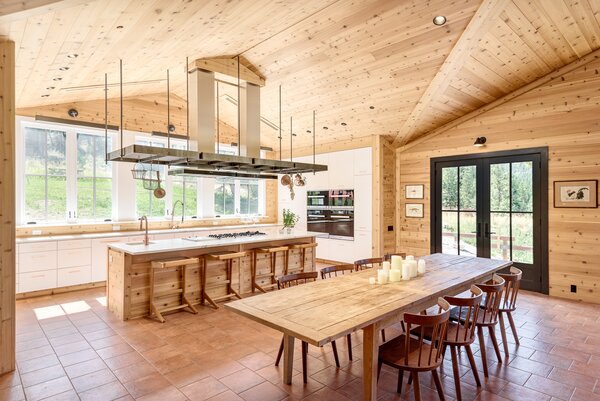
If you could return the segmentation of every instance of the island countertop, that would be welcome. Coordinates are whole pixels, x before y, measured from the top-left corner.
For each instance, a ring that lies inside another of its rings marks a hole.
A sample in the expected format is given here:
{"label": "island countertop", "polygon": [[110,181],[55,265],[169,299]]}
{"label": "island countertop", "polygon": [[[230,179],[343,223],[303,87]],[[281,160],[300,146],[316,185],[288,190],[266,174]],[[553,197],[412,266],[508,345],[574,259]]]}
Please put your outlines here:
{"label": "island countertop", "polygon": [[275,234],[258,235],[249,237],[245,237],[214,239],[209,237],[195,237],[201,239],[197,241],[193,241],[186,239],[177,239],[151,240],[149,245],[145,245],[138,242],[134,243],[111,243],[107,246],[113,250],[122,252],[131,255],[140,255],[198,249],[219,247],[245,244],[269,242],[299,239],[318,236],[320,233],[305,231],[295,231],[290,234],[279,233]]}

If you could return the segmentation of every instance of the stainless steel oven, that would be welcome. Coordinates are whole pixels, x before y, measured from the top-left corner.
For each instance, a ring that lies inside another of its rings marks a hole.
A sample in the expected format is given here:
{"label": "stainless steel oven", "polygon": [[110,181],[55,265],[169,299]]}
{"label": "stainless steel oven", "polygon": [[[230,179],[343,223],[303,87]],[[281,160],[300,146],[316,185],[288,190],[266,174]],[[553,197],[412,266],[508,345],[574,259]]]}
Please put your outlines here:
{"label": "stainless steel oven", "polygon": [[312,206],[314,207],[309,206],[307,214],[307,230],[309,231],[321,233],[328,235],[330,227],[329,228],[330,221],[328,217],[328,210],[319,207]]}
{"label": "stainless steel oven", "polygon": [[352,240],[354,237],[354,210],[347,206],[342,208],[331,208],[329,218],[330,222],[329,235],[330,238]]}
{"label": "stainless steel oven", "polygon": [[331,208],[353,208],[354,204],[354,190],[350,189],[351,190],[330,190],[328,194],[328,199],[329,203],[328,203]]}
{"label": "stainless steel oven", "polygon": [[322,208],[327,207],[329,202],[328,197],[328,191],[307,191],[307,206],[309,207]]}

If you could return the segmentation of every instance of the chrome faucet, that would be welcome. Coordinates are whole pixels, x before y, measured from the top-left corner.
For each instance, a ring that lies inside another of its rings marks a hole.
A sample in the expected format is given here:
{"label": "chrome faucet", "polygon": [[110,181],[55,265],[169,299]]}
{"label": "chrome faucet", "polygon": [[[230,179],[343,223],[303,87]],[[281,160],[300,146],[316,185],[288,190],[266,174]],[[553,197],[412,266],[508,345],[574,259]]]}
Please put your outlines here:
{"label": "chrome faucet", "polygon": [[140,225],[140,230],[142,230],[144,221],[145,221],[145,234],[143,242],[145,246],[148,246],[149,244],[148,225],[148,219],[145,215],[140,218],[139,217]]}
{"label": "chrome faucet", "polygon": [[184,217],[185,207],[184,203],[180,200],[178,200],[173,204],[171,212],[171,228],[174,229],[178,228],[178,224],[174,224],[175,211],[177,204],[181,204],[182,212],[181,220],[182,224],[184,221]]}

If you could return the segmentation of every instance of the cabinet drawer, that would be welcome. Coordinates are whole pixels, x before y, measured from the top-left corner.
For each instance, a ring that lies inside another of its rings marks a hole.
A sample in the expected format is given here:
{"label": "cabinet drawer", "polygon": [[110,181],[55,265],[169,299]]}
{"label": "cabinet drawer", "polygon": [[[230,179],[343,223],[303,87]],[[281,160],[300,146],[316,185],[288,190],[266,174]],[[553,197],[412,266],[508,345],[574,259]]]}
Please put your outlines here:
{"label": "cabinet drawer", "polygon": [[56,241],[48,241],[46,242],[42,242],[24,243],[20,244],[19,249],[19,253],[41,252],[48,251],[56,251]]}
{"label": "cabinet drawer", "polygon": [[81,266],[79,267],[75,267],[60,269],[58,269],[57,280],[57,286],[62,287],[75,285],[87,283],[91,282],[91,266]]}
{"label": "cabinet drawer", "polygon": [[57,251],[49,251],[47,252],[38,252],[24,253],[20,255],[19,266],[19,272],[22,273],[46,270],[56,269],[57,265]]}
{"label": "cabinet drawer", "polygon": [[81,248],[90,248],[91,246],[91,240],[89,239],[84,239],[80,240],[72,240],[58,241],[57,244],[57,249],[60,250],[78,249]]}
{"label": "cabinet drawer", "polygon": [[76,249],[64,250],[58,251],[58,258],[57,267],[60,268],[89,265],[91,264],[91,248],[84,248],[82,249]]}
{"label": "cabinet drawer", "polygon": [[57,280],[57,270],[46,270],[37,272],[23,273],[19,274],[19,291],[20,293],[35,291],[53,288],[56,288]]}

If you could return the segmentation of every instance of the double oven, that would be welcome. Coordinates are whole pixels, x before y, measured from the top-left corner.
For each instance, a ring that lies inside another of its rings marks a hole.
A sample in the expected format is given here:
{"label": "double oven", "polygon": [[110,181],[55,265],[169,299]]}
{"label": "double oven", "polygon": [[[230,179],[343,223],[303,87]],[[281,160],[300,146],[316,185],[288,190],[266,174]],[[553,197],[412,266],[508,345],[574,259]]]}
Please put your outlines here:
{"label": "double oven", "polygon": [[309,231],[323,233],[323,235],[333,239],[354,240],[354,190],[328,190],[326,191],[308,191],[307,196],[307,227]]}

